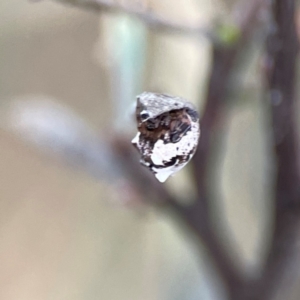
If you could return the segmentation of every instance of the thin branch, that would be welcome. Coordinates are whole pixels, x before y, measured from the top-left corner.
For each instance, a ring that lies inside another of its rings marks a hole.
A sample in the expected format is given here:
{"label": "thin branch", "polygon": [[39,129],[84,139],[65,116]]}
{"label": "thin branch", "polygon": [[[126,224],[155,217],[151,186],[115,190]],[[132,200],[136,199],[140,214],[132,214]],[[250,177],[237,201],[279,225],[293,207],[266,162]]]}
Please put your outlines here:
{"label": "thin branch", "polygon": [[151,29],[161,32],[186,35],[199,36],[205,37],[212,40],[217,40],[217,38],[210,29],[203,27],[187,25],[182,23],[176,22],[169,20],[150,11],[144,9],[135,5],[126,5],[122,4],[118,1],[98,0],[55,0],[55,1],[70,5],[87,9],[97,12],[116,13],[124,13],[130,16],[138,19]]}
{"label": "thin branch", "polygon": [[40,151],[45,152],[49,155],[54,155],[66,162],[72,165],[81,167],[92,176],[110,183],[124,180],[126,173],[122,166],[116,157],[116,154],[109,141],[96,134],[86,122],[74,113],[70,109],[43,96],[30,97],[30,98],[23,98],[16,101],[12,101],[8,107],[2,107],[1,112],[0,128],[6,131],[12,132],[22,140],[34,146]]}
{"label": "thin branch", "polygon": [[[237,57],[252,32],[255,28],[255,22],[258,11],[265,5],[265,1],[258,0],[245,3],[247,6],[251,3],[251,7],[247,9],[243,20],[238,20],[236,23],[241,25],[240,29],[240,36],[239,40],[231,45],[213,44],[213,55],[211,72],[208,87],[206,103],[201,120],[201,135],[197,151],[193,160],[194,173],[198,194],[197,202],[190,208],[190,217],[193,221],[195,228],[201,233],[207,227],[210,236],[214,236],[213,232],[210,208],[211,202],[208,192],[208,177],[210,157],[211,153],[214,148],[214,136],[217,130],[224,121],[224,110],[226,103],[227,88],[229,85],[230,75],[234,68]],[[234,299],[244,284],[245,277],[238,268],[237,261],[234,256],[229,254],[220,241],[216,237],[215,241],[218,243],[219,253],[212,253],[213,260],[219,265],[218,268],[231,298]],[[222,260],[218,261],[221,255]]]}
{"label": "thin branch", "polygon": [[202,202],[201,211],[207,211],[209,205],[207,201],[204,203],[205,199],[207,199],[205,191],[207,190],[207,177],[209,157],[213,148],[213,137],[218,127],[222,124],[224,116],[224,108],[226,104],[227,89],[230,79],[230,75],[234,67],[235,62],[240,51],[243,47],[248,38],[250,33],[254,30],[254,24],[258,11],[265,5],[265,1],[257,0],[252,2],[246,1],[247,8],[250,2],[251,6],[244,15],[244,19],[237,22],[241,24],[240,30],[240,36],[239,40],[231,45],[216,44],[213,48],[213,55],[212,64],[207,93],[206,102],[201,120],[201,136],[196,154],[194,160],[194,169],[199,198],[199,202]]}
{"label": "thin branch", "polygon": [[275,194],[275,215],[273,235],[261,282],[261,288],[258,299],[262,299],[267,300],[272,298],[283,281],[287,273],[292,271],[291,266],[299,263],[298,247],[297,245],[300,235],[300,187],[299,164],[299,152],[296,128],[295,101],[295,87],[297,58],[299,48],[295,22],[295,0],[275,0],[273,6],[273,14],[274,18],[268,42],[268,59],[271,63],[271,67],[269,79],[270,99],[272,117],[274,150],[277,164],[277,168]]}
{"label": "thin branch", "polygon": [[138,188],[146,194],[155,193],[156,198],[150,198],[151,203],[160,206],[165,206],[169,207],[176,212],[178,216],[187,227],[194,233],[194,237],[207,249],[207,253],[210,258],[212,263],[224,281],[239,285],[243,283],[240,282],[240,276],[237,272],[234,261],[229,258],[226,251],[225,252],[219,238],[216,234],[205,216],[195,219],[190,209],[179,204],[178,199],[170,195],[163,185],[159,183],[149,171],[145,172],[143,170],[147,168],[141,168],[138,162],[137,157],[132,150],[132,146],[128,144],[128,140],[119,139],[115,141],[115,147],[122,158],[123,164],[127,171],[128,176],[130,176],[135,184],[137,184]]}

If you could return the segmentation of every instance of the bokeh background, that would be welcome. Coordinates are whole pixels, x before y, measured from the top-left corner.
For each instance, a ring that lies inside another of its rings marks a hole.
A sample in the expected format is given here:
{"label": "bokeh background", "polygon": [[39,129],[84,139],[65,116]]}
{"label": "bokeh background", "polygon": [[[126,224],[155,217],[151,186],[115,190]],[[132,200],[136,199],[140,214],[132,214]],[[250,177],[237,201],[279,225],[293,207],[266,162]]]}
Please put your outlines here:
{"label": "bokeh background", "polygon": [[[59,146],[59,138],[68,139],[70,146],[76,139],[71,128],[80,128],[81,136],[103,136],[108,140],[117,133],[128,137],[129,143],[135,132],[131,114],[135,96],[144,90],[162,92],[184,97],[195,104],[201,115],[211,58],[211,43],[205,35],[201,38],[149,31],[140,21],[123,14],[96,13],[50,1],[1,0],[0,5],[0,196],[0,299],[11,300],[80,300],[84,299],[123,300],[197,300],[226,299],[222,286],[207,262],[205,248],[200,251],[193,238],[172,213],[144,203],[126,187],[118,187],[113,181],[100,178],[73,164],[67,164]],[[272,167],[266,128],[269,122],[263,102],[261,64],[264,47],[262,36],[258,34],[256,39],[242,58],[236,75],[226,127],[221,129],[222,141],[221,159],[216,164],[213,176],[217,184],[212,187],[212,193],[218,196],[214,207],[215,221],[220,230],[220,235],[238,254],[247,272],[256,272],[264,253],[264,238],[269,225],[271,171]],[[205,28],[219,21],[230,19],[230,12],[234,1],[212,0],[172,0],[128,1],[128,5],[141,5],[172,20]],[[170,191],[187,200],[194,192],[187,168],[169,180],[167,186]],[[50,132],[50,138],[42,138]]]}

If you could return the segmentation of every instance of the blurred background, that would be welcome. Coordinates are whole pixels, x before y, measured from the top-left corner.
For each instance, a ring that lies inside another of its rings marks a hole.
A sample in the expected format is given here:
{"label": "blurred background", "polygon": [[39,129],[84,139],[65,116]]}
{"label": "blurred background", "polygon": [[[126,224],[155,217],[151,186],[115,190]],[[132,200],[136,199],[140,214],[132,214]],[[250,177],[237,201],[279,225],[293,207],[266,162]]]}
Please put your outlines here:
{"label": "blurred background", "polygon": [[[82,169],[74,163],[82,151],[90,147],[89,157],[94,157],[97,148],[105,154],[105,145],[97,145],[97,139],[109,140],[117,134],[125,136],[129,144],[135,132],[132,114],[135,96],[144,91],[164,92],[186,98],[197,106],[201,115],[211,60],[211,42],[205,34],[199,37],[149,31],[142,22],[125,14],[101,14],[51,1],[1,0],[0,5],[0,183],[0,299],[11,300],[101,299],[106,300],[200,300],[227,299],[222,286],[207,262],[205,250],[194,243],[192,237],[172,212],[163,211],[143,202],[142,197],[121,180],[127,177],[116,169],[98,174],[87,162]],[[220,235],[238,254],[248,274],[258,271],[265,250],[263,239],[269,227],[271,159],[269,155],[266,110],[262,100],[261,62],[264,45],[262,34],[257,34],[246,54],[241,57],[227,115],[226,128],[222,128],[222,141],[221,158],[212,174],[217,183],[211,190],[216,197],[213,213]],[[172,20],[185,24],[207,28],[221,21],[230,20],[234,1],[220,0],[159,0],[129,1],[125,5],[137,5]],[[194,193],[188,166],[166,183],[168,190],[182,199],[189,199]],[[113,167],[114,162],[101,157],[98,162]]]}

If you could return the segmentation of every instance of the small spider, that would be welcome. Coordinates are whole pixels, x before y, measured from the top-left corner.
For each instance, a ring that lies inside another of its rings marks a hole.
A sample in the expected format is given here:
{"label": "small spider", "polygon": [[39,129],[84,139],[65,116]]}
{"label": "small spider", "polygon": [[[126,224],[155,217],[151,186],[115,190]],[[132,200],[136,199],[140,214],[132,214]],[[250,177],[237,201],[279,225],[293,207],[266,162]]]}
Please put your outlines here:
{"label": "small spider", "polygon": [[181,169],[190,161],[196,150],[200,134],[199,116],[191,104],[182,98],[169,96],[169,95],[144,92],[137,97],[136,113],[136,117],[138,133],[132,141],[133,144],[141,154],[141,164],[149,168],[160,182],[164,182],[168,177]]}

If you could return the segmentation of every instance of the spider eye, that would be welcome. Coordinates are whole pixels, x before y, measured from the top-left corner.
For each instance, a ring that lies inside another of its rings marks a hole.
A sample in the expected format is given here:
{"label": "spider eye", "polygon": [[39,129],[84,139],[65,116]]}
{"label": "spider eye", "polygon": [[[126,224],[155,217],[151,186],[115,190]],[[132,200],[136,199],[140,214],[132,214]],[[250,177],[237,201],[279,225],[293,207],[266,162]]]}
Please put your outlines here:
{"label": "spider eye", "polygon": [[140,113],[140,117],[142,121],[144,121],[149,118],[149,114],[147,112],[143,111]]}

